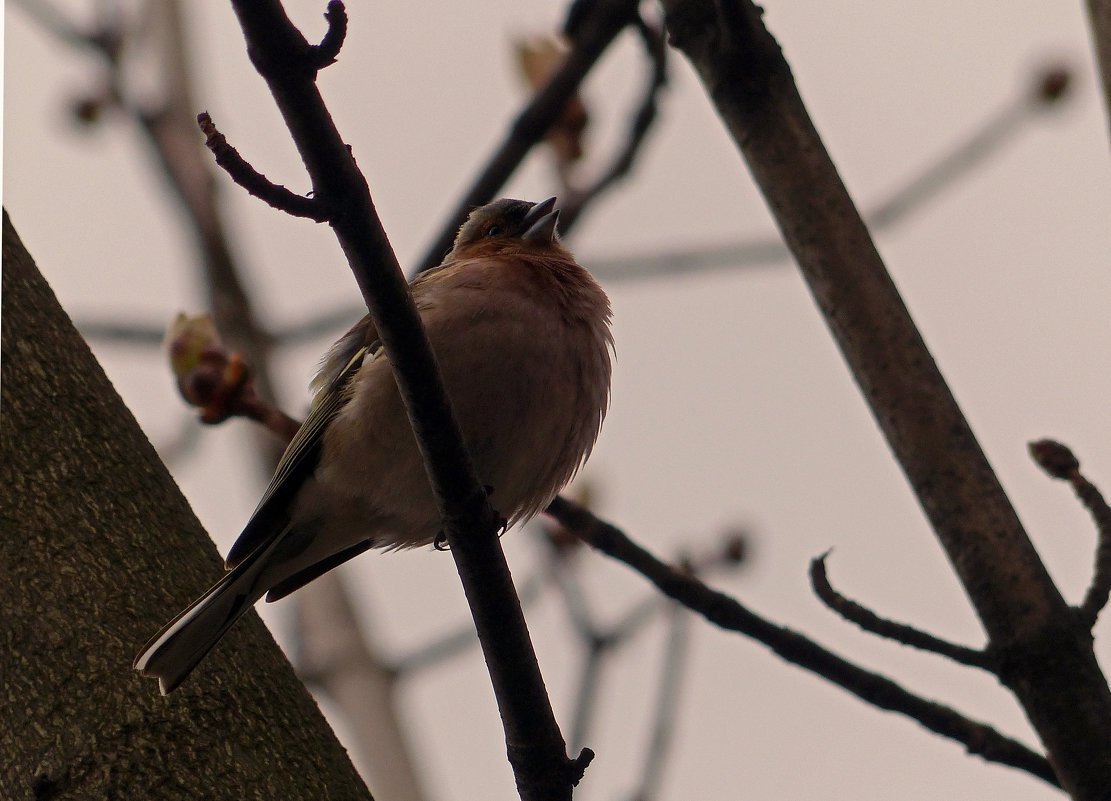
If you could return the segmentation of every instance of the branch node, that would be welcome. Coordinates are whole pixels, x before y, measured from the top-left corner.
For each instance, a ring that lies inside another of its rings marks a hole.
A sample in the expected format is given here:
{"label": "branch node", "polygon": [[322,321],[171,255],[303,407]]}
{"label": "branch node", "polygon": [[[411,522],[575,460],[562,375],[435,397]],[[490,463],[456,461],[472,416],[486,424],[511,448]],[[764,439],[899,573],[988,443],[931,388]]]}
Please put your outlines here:
{"label": "branch node", "polygon": [[245,160],[216,127],[208,113],[203,111],[197,118],[198,124],[206,139],[206,146],[214,154],[217,164],[240,186],[250,194],[261,199],[273,207],[292,216],[308,218],[318,222],[329,221],[329,214],[323,204],[314,198],[302,196],[272,182]]}

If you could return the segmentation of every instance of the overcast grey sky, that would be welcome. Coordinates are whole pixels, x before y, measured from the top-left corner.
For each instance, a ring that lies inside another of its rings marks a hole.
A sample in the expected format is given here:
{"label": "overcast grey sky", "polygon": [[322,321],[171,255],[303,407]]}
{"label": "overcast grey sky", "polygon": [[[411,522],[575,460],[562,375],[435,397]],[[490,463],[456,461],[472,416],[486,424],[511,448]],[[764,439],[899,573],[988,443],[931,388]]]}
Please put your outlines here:
{"label": "overcast grey sky", "polygon": [[[819,130],[860,206],[871,206],[1018,93],[1046,58],[1062,58],[1078,71],[1070,104],[1034,122],[973,175],[877,240],[896,282],[1054,577],[1070,601],[1083,597],[1095,545],[1092,526],[1066,486],[1040,475],[1025,455],[1026,441],[1050,435],[1072,444],[1092,480],[1111,489],[1111,434],[1107,422],[1111,230],[1107,124],[1093,73],[1082,4],[1050,2],[816,3],[766,2],[766,21],[782,45]],[[753,561],[721,586],[773,619],[814,635],[840,652],[1034,743],[1017,705],[990,679],[866,637],[826,612],[807,590],[807,561],[833,546],[830,572],[837,587],[884,613],[950,638],[980,645],[978,624],[792,265],[769,266],[610,284],[618,353],[611,413],[585,475],[600,489],[599,511],[662,556],[712,541],[728,524],[748,524],[755,532]],[[5,38],[4,201],[21,236],[71,315],[162,322],[202,304],[188,240],[139,137],[122,121],[82,134],[66,118],[66,102],[94,83],[88,59],[59,47],[10,3]],[[877,712],[745,640],[695,624],[677,746],[661,798],[1004,799],[1039,801],[1060,796],[1040,782],[982,762],[903,719]],[[320,83],[342,134],[353,147],[403,265],[413,263],[507,126],[523,97],[512,64],[511,38],[559,24],[563,3],[351,3],[348,44]],[[758,193],[690,69],[677,54],[660,121],[630,182],[596,207],[569,242],[582,261],[766,237],[774,231]],[[475,651],[408,686],[405,700],[434,795],[445,800],[514,797],[499,724],[480,655]],[[224,199],[264,320],[279,324],[358,300],[354,284],[327,227],[284,217],[224,182]],[[274,180],[301,191],[309,186],[263,84],[249,69],[238,27],[224,3],[189,4],[199,104],[247,158]],[[466,611],[449,556],[424,552],[363,556],[346,570],[372,608],[375,634],[398,653],[463,620]],[[615,660],[591,746],[599,753],[576,797],[613,800],[631,788],[646,738],[646,703],[663,638],[659,627]],[[227,550],[261,490],[241,423],[203,431],[198,450],[174,466],[176,478],[222,550]],[[186,414],[159,355],[100,343],[96,353],[155,444],[171,439]],[[591,151],[605,154],[641,81],[636,41],[626,36],[584,90],[598,124]],[[557,714],[568,718],[576,669],[558,602],[551,598],[528,615]],[[584,573],[598,607],[617,613],[647,590],[629,571],[592,557]],[[283,402],[298,414],[323,341],[280,353]],[[504,193],[538,200],[554,192],[543,156],[527,163]],[[524,535],[503,539],[515,573],[525,574],[540,555]],[[286,4],[311,40],[323,32],[323,2]],[[1095,629],[1106,668],[1111,662],[1107,619]],[[280,605],[261,610],[281,637],[285,619]]]}

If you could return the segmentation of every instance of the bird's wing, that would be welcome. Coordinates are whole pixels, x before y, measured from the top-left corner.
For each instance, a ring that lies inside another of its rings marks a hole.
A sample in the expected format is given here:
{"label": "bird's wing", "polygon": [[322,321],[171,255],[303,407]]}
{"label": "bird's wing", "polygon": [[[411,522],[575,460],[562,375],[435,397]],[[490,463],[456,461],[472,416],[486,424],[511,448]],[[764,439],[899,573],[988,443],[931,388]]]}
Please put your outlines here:
{"label": "bird's wing", "polygon": [[271,480],[251,518],[227,555],[225,566],[231,570],[251,553],[281,533],[289,523],[289,506],[295,493],[316,468],[322,443],[323,433],[348,400],[348,385],[368,356],[373,357],[381,347],[378,342],[358,347],[340,370],[336,371],[326,387],[317,394],[309,413],[282,456]]}

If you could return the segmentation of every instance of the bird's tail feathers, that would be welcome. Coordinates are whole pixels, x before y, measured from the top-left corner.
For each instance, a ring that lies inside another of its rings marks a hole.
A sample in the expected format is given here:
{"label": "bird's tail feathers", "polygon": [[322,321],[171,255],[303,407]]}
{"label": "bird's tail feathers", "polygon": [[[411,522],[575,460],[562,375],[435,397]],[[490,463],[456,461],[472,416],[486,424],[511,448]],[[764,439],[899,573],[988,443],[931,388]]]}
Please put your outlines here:
{"label": "bird's tail feathers", "polygon": [[233,624],[265,594],[267,588],[258,586],[259,575],[266,564],[267,558],[281,537],[275,537],[268,545],[257,549],[169,623],[146,644],[133,663],[133,667],[145,676],[158,678],[161,694],[168,695],[183,681]]}

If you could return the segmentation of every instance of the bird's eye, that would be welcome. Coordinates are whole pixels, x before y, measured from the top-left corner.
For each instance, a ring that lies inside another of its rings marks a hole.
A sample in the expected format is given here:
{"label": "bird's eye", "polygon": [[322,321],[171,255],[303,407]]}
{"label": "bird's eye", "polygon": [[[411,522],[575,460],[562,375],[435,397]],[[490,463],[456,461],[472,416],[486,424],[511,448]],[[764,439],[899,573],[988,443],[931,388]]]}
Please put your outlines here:
{"label": "bird's eye", "polygon": [[498,236],[501,232],[501,228],[496,224],[490,226],[486,231],[485,236],[490,237]]}

